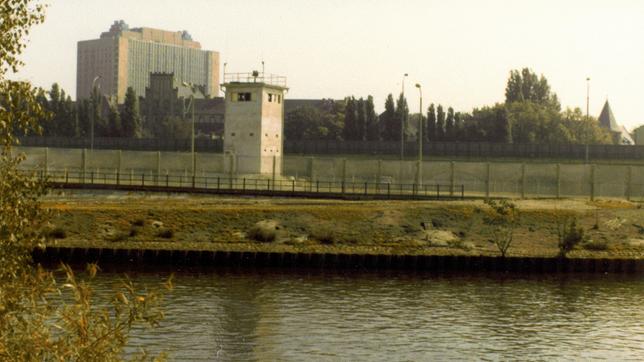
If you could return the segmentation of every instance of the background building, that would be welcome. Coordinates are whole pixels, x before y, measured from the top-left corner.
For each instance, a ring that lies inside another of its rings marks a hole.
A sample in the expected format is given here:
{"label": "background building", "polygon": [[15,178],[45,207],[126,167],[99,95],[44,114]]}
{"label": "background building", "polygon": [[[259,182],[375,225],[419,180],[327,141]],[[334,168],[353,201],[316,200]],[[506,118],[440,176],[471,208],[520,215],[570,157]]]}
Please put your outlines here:
{"label": "background building", "polygon": [[607,99],[602,110],[598,119],[600,126],[610,131],[613,138],[614,143],[621,145],[634,145],[635,143],[633,139],[627,130],[621,125],[617,122]]}
{"label": "background building", "polygon": [[188,82],[200,87],[207,96],[217,96],[219,87],[219,52],[202,50],[200,44],[192,39],[187,32],[173,32],[148,28],[130,28],[124,21],[116,21],[107,32],[102,33],[99,39],[87,40],[78,42],[77,57],[77,99],[90,98],[93,80],[100,75],[98,83],[102,93],[117,98],[118,103],[123,101],[127,87],[132,87],[138,95],[143,95],[149,84],[150,73],[158,72],[173,73],[179,83]]}

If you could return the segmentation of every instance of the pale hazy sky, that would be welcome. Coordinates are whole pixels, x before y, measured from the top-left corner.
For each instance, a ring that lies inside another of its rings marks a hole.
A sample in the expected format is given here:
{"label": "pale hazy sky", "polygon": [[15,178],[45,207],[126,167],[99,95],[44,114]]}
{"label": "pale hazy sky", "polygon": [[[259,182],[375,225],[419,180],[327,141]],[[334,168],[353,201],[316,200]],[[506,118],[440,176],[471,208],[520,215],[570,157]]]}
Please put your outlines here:
{"label": "pale hazy sky", "polygon": [[117,19],[123,19],[132,27],[146,26],[168,30],[188,30],[204,49],[219,51],[230,72],[244,72],[261,68],[260,61],[264,59],[267,72],[288,76],[289,98],[342,98],[348,95],[364,96],[372,94],[380,111],[387,93],[400,93],[402,73],[409,73],[406,89],[412,111],[418,112],[418,96],[414,83],[422,83],[425,107],[430,102],[452,105],[457,111],[469,111],[473,108],[503,100],[505,83],[510,70],[527,66],[545,75],[565,106],[585,108],[586,76],[591,78],[590,113],[597,116],[607,96],[618,121],[631,129],[644,121],[644,0],[489,0],[400,0],[396,1],[364,0],[290,0],[182,0],[50,0],[46,23],[34,29],[23,59],[27,64],[17,76],[46,88],[56,81],[74,96],[76,71],[76,41],[96,38]]}

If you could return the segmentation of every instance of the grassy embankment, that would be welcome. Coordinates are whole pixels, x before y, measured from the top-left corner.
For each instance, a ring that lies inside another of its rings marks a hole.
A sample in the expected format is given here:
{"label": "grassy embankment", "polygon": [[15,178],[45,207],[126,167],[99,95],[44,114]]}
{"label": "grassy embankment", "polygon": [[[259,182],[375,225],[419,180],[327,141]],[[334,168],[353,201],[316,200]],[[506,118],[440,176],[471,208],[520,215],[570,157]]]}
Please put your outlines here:
{"label": "grassy embankment", "polygon": [[[332,201],[280,199],[124,195],[116,196],[77,197],[51,196],[44,204],[55,213],[51,245],[82,247],[153,249],[332,253],[378,254],[475,255],[496,256],[500,253],[491,241],[492,232],[483,219],[491,210],[480,201],[432,202],[375,201]],[[525,200],[516,202],[522,214],[507,256],[554,256],[558,255],[556,222],[566,217],[575,217],[583,228],[588,241],[571,252],[568,257],[644,258],[644,211],[641,204],[618,201],[551,200],[547,201]]]}

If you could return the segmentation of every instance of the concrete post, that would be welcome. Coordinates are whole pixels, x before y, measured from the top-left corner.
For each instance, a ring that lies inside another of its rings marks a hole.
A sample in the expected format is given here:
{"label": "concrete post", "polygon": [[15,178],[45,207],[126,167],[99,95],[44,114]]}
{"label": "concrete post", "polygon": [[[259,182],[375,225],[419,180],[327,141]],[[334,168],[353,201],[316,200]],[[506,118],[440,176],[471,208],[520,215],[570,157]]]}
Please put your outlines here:
{"label": "concrete post", "polygon": [[490,179],[491,175],[490,170],[490,164],[488,161],[486,164],[486,175],[485,184],[486,188],[485,193],[485,198],[488,199],[489,199],[490,195]]}
{"label": "concrete post", "polygon": [[309,173],[310,187],[310,191],[312,191],[313,187],[313,183],[314,183],[317,177],[315,170],[315,158],[313,157],[311,157],[307,160],[309,160],[308,169],[309,167]]}
{"label": "concrete post", "polygon": [[379,193],[381,178],[382,180],[382,160],[378,159],[377,162],[376,184],[376,192]]}
{"label": "concrete post", "polygon": [[525,199],[525,188],[526,180],[525,175],[526,171],[526,167],[525,163],[522,163],[521,166],[521,170],[520,189],[520,194],[522,199]]}
{"label": "concrete post", "polygon": [[161,173],[161,152],[159,151],[157,151],[156,156],[156,170],[157,168],[156,175],[156,185],[159,185]]}
{"label": "concrete post", "polygon": [[81,183],[84,183],[85,174],[86,170],[87,159],[87,149],[83,148],[82,150],[81,157]]}
{"label": "concrete post", "polygon": [[347,161],[346,158],[344,159],[342,159],[342,173],[341,177],[342,193],[346,192],[345,191],[346,179]]}
{"label": "concrete post", "polygon": [[593,165],[590,165],[590,200],[593,201],[594,201],[595,197],[595,164],[591,164]]}
{"label": "concrete post", "polygon": [[451,161],[453,162],[450,162],[450,196],[452,197],[454,196],[455,178],[455,162]]}
{"label": "concrete post", "polygon": [[626,198],[629,202],[631,200],[632,186],[632,166],[628,166],[627,169],[625,182]]}
{"label": "concrete post", "polygon": [[272,177],[273,191],[275,188],[276,176],[277,160],[277,156],[275,155],[273,155],[272,166]]}
{"label": "concrete post", "polygon": [[119,182],[122,166],[122,150],[119,149],[117,152],[117,162],[116,175],[117,185]]}
{"label": "concrete post", "polygon": [[558,164],[556,164],[556,197],[558,200],[561,196],[561,170],[561,166],[558,162]]}
{"label": "concrete post", "polygon": [[48,159],[49,149],[47,146],[44,151],[44,175],[47,176],[48,174]]}

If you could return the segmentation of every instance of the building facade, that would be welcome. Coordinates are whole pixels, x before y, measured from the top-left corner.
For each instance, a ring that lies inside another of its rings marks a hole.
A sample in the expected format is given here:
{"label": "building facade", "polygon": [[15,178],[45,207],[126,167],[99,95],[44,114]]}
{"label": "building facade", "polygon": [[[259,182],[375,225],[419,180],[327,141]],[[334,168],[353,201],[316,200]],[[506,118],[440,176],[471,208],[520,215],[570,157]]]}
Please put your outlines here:
{"label": "building facade", "polygon": [[179,83],[186,82],[196,85],[208,96],[215,97],[219,94],[219,52],[202,50],[200,43],[194,41],[187,32],[174,32],[148,28],[131,28],[122,21],[116,21],[107,32],[102,33],[99,39],[80,41],[77,47],[77,100],[90,97],[94,80],[102,93],[115,98],[117,102],[122,102],[128,87],[132,87],[138,95],[143,95],[149,84],[151,73],[173,73]]}
{"label": "building facade", "polygon": [[139,99],[141,114],[145,129],[152,130],[169,117],[191,120],[192,110],[189,101],[191,96],[195,96],[195,127],[197,134],[213,138],[222,137],[224,125],[224,101],[222,97],[206,98],[203,93],[198,91],[193,94],[191,88],[182,84],[172,73],[151,73],[149,77],[150,81],[143,94]]}

